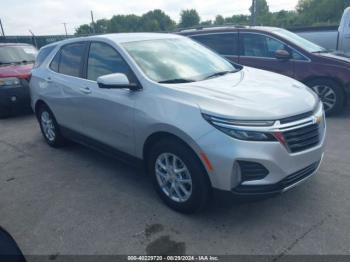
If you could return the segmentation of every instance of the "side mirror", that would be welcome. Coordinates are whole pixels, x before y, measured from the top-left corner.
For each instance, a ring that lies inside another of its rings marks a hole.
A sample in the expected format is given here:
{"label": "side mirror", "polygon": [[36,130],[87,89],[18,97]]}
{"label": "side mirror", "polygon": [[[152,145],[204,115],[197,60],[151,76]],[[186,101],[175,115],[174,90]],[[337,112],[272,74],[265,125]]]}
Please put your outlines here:
{"label": "side mirror", "polygon": [[275,58],[281,60],[288,60],[292,58],[291,54],[288,51],[280,49],[281,50],[277,50],[275,53]]}
{"label": "side mirror", "polygon": [[138,85],[130,83],[126,75],[121,73],[113,73],[115,74],[110,74],[101,76],[97,78],[97,83],[100,88],[109,89],[125,89],[136,90],[140,89]]}

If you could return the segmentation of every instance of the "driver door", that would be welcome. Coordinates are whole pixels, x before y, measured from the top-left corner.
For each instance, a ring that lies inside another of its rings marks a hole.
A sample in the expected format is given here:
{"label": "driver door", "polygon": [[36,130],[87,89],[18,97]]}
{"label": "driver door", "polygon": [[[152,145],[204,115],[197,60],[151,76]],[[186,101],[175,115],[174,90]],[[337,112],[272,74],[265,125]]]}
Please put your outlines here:
{"label": "driver door", "polygon": [[293,52],[287,45],[276,39],[260,33],[254,33],[242,32],[239,34],[240,54],[239,59],[239,63],[244,65],[277,73],[285,75],[293,78],[295,74],[294,69],[294,63],[293,59],[284,60],[275,58],[275,54],[277,50],[285,50],[291,53]]}
{"label": "driver door", "polygon": [[81,100],[81,107],[83,107],[85,112],[81,117],[84,127],[83,131],[86,136],[114,148],[126,153],[132,154],[134,149],[134,131],[133,126],[135,97],[139,94],[128,89],[100,89],[96,81],[99,76],[115,73],[121,73],[126,74],[130,82],[135,82],[136,79],[128,65],[116,50],[111,46],[102,42],[91,42],[86,63],[84,85],[84,99]]}

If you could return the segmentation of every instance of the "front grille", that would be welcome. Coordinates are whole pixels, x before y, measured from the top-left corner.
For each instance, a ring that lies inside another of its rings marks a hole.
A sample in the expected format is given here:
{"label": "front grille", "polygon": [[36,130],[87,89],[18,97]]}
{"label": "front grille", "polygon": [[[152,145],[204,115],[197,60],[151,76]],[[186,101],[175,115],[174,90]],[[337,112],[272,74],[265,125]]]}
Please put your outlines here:
{"label": "front grille", "polygon": [[290,151],[290,152],[295,153],[303,151],[316,146],[320,143],[320,129],[318,124],[313,124],[307,126],[289,131],[283,132],[284,138]]}
{"label": "front grille", "polygon": [[269,172],[264,166],[260,164],[255,162],[245,161],[238,161],[240,168],[241,172],[242,182],[246,181],[259,180],[265,178],[269,173]]}
{"label": "front grille", "polygon": [[279,182],[275,184],[269,185],[240,185],[237,187],[233,189],[233,193],[244,195],[268,194],[271,194],[278,193],[312,175],[317,169],[320,163],[320,161],[318,161],[309,166],[290,175],[285,178]]}
{"label": "front grille", "polygon": [[313,112],[311,111],[309,112],[308,112],[294,116],[288,117],[280,120],[280,123],[283,124],[284,124],[297,121],[307,118],[313,115]]}

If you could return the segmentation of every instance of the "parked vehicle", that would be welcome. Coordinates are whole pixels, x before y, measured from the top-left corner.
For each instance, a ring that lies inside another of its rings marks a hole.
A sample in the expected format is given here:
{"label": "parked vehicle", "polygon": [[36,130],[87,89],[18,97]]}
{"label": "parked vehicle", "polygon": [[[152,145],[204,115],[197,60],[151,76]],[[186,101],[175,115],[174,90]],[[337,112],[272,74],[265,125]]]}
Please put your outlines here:
{"label": "parked vehicle", "polygon": [[7,117],[12,113],[19,110],[19,109],[30,108],[29,84],[30,72],[33,66],[37,51],[33,46],[26,44],[6,44],[0,43],[0,118]]}
{"label": "parked vehicle", "polygon": [[266,27],[234,27],[218,27],[183,30],[181,34],[189,37],[209,47],[233,62],[282,74],[294,78],[310,87],[313,91],[317,93],[323,102],[326,113],[330,115],[338,113],[342,111],[349,97],[350,87],[350,58],[342,57],[331,53],[325,49],[291,32],[280,28]]}
{"label": "parked vehicle", "polygon": [[295,32],[304,38],[321,46],[325,48],[333,51],[337,51],[336,54],[340,55],[344,55],[350,58],[350,7],[344,10],[344,12],[338,29],[331,30],[326,27],[326,29],[318,29],[318,26],[314,29],[310,28],[306,31],[300,31],[299,29]]}
{"label": "parked vehicle", "polygon": [[213,188],[244,195],[277,193],[286,191],[315,174],[323,155],[326,128],[322,104],[316,95],[300,82],[284,76],[261,70],[231,64],[220,56],[194,41],[178,35],[166,34],[113,34],[67,40],[45,48],[41,52],[53,49],[41,65],[33,69],[30,84],[32,107],[36,114],[45,140],[52,147],[62,146],[67,138],[106,152],[118,157],[135,161],[143,160],[152,179],[157,192],[165,203],[174,209],[183,212],[193,212],[205,206]]}

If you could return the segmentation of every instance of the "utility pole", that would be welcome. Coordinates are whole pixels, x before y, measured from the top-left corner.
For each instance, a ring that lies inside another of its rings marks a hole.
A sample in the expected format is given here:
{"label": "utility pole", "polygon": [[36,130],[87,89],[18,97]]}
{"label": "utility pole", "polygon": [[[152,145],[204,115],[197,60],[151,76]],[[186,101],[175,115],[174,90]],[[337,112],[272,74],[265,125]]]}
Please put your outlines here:
{"label": "utility pole", "polygon": [[5,35],[2,22],[0,18],[0,26],[2,35],[5,39]]}
{"label": "utility pole", "polygon": [[93,12],[91,9],[91,21],[92,29],[92,33],[95,34],[95,26]]}
{"label": "utility pole", "polygon": [[33,32],[29,29],[28,31],[29,31],[32,36],[32,41],[35,47],[38,48],[38,47],[37,43],[36,38]]}
{"label": "utility pole", "polygon": [[257,0],[252,0],[252,7],[251,14],[252,12],[251,17],[251,24],[252,26],[256,26],[256,22],[257,8]]}
{"label": "utility pole", "polygon": [[64,26],[66,38],[68,36],[67,32],[67,28],[66,27],[67,23],[65,22],[61,24],[65,25]]}

